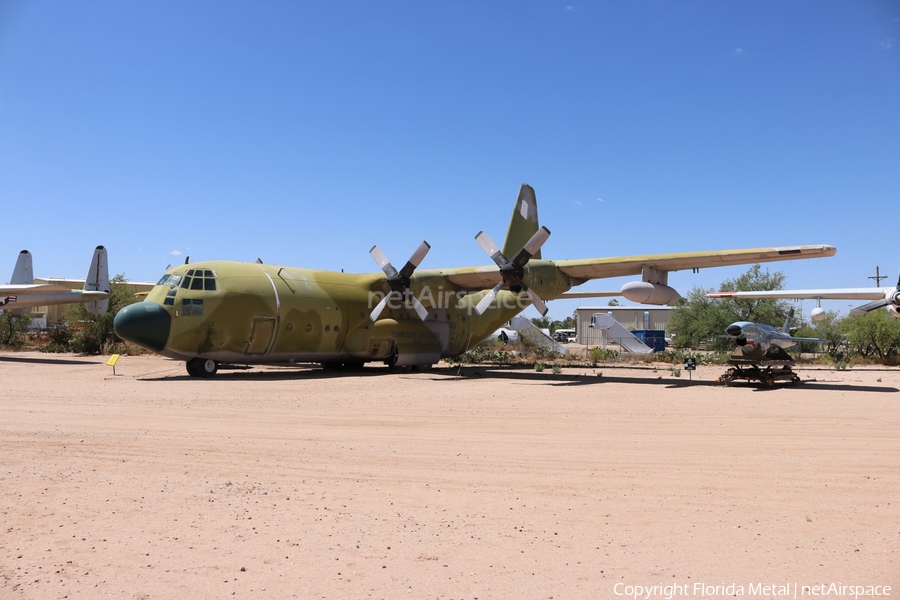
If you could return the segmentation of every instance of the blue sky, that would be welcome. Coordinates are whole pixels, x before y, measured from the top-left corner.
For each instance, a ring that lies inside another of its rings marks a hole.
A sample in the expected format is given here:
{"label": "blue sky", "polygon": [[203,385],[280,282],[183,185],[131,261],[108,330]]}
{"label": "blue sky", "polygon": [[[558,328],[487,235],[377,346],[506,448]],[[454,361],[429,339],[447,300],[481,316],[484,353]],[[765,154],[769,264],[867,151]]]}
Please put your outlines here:
{"label": "blue sky", "polygon": [[[900,203],[900,3],[885,1],[696,2],[446,2],[396,1],[294,2],[65,2],[6,0],[0,3],[0,202],[4,232],[0,241],[0,280],[9,278],[19,249],[32,250],[37,276],[83,277],[94,245],[108,246],[111,270],[135,281],[156,281],[169,263],[218,259],[247,260],[352,272],[375,271],[368,249],[377,243],[395,263],[402,263],[424,238],[433,246],[422,268],[489,264],[473,237],[481,229],[501,241],[521,182],[535,186],[541,221],[554,233],[544,247],[544,258],[559,259],[825,243],[838,247],[836,258],[767,265],[786,274],[789,288],[869,286],[877,264],[894,284],[900,263],[892,235]],[[746,266],[670,274],[670,283],[684,294],[694,287],[712,288],[745,272]],[[599,300],[551,302],[549,315],[558,319]],[[589,282],[583,289],[618,289],[625,279]],[[825,306],[846,311],[845,301]]]}

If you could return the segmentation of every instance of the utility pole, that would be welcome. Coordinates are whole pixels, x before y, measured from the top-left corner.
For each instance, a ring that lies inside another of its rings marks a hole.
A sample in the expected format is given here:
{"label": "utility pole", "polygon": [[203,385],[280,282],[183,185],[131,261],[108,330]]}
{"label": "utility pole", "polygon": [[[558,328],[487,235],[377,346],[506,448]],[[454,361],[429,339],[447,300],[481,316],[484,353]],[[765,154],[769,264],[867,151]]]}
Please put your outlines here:
{"label": "utility pole", "polygon": [[887,278],[887,276],[882,276],[880,275],[880,271],[878,266],[876,266],[876,276],[869,276],[868,278],[876,280],[876,286],[880,288],[880,281]]}

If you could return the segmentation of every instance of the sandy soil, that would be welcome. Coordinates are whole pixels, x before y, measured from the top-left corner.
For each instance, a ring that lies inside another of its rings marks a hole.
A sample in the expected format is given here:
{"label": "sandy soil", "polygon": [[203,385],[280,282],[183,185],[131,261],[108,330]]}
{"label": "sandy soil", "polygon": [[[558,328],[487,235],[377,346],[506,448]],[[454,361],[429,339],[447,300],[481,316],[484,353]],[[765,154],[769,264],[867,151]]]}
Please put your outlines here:
{"label": "sandy soil", "polygon": [[[814,585],[892,586],[891,597],[900,595],[900,373],[896,369],[798,370],[804,382],[795,386],[715,385],[724,367],[704,367],[676,378],[669,368],[567,368],[561,373],[473,368],[397,374],[378,367],[356,374],[337,375],[306,367],[222,371],[212,380],[188,379],[182,364],[157,357],[121,357],[114,372],[105,359],[28,353],[0,353],[0,598],[611,598],[636,596],[635,586],[676,585],[669,597],[725,598],[739,591],[756,597],[811,596]],[[665,598],[664,589],[650,590],[647,598]]]}

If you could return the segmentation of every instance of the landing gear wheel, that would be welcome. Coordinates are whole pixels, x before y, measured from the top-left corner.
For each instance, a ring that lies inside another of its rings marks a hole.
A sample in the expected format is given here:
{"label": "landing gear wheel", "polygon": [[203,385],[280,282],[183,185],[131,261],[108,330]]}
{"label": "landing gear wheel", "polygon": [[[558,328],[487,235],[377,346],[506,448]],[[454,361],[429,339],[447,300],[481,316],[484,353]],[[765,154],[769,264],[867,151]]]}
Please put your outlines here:
{"label": "landing gear wheel", "polygon": [[391,371],[405,372],[409,372],[412,368],[409,366],[398,366],[399,354],[398,349],[395,347],[389,359],[386,360],[385,363]]}
{"label": "landing gear wheel", "polygon": [[189,375],[193,377],[209,378],[216,374],[218,367],[218,363],[211,359],[205,359],[195,358],[186,362],[186,369]]}

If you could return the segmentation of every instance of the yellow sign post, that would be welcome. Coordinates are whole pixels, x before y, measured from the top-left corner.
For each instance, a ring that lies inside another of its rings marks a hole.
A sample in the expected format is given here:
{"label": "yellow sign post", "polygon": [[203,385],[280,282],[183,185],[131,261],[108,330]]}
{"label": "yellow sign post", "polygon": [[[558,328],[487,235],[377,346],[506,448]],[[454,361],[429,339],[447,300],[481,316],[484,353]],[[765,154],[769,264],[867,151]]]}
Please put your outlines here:
{"label": "yellow sign post", "polygon": [[107,365],[109,365],[113,367],[113,374],[115,377],[115,366],[118,360],[120,355],[118,354],[113,354],[107,362]]}

